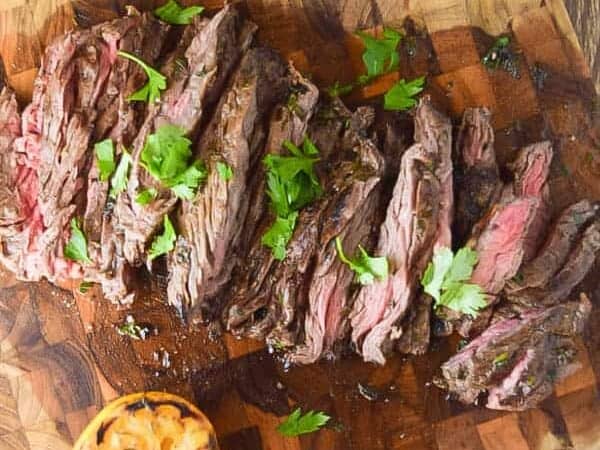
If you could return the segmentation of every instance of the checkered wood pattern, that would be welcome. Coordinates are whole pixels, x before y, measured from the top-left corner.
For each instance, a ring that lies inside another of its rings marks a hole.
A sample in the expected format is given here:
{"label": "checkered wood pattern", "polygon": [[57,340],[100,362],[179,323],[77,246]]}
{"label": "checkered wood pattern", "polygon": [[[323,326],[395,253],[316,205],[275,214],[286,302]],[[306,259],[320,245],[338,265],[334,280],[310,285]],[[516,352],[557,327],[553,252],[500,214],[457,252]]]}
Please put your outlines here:
{"label": "checkered wood pattern", "polygon": [[[209,341],[199,335],[186,344],[179,325],[157,298],[135,305],[130,313],[159,324],[159,334],[142,343],[114,337],[114,326],[129,312],[116,310],[94,296],[73,300],[69,293],[45,284],[24,285],[2,272],[0,282],[0,449],[67,449],[100,406],[120,393],[149,389],[168,389],[196,401],[214,422],[223,449],[333,450],[468,449],[600,449],[600,290],[593,274],[584,286],[596,303],[586,338],[580,342],[581,370],[558,385],[554,394],[539,409],[518,413],[496,412],[449,402],[430,382],[438,366],[456,347],[454,340],[440,340],[425,358],[392,358],[384,368],[367,365],[351,358],[334,365],[325,362],[285,373],[255,341],[236,341],[227,336]],[[370,99],[384,92],[397,79],[424,73],[429,67],[428,92],[456,120],[467,106],[486,105],[493,111],[499,161],[508,162],[521,144],[551,136],[557,151],[551,174],[552,201],[556,210],[583,196],[600,199],[600,154],[592,109],[593,86],[577,40],[561,0],[445,0],[415,1],[379,0],[327,1],[247,0],[248,9],[261,28],[260,39],[279,49],[320,85],[349,80],[361,72],[360,44],[350,32],[358,27],[378,30],[382,22],[399,28],[407,16],[430,33],[432,54],[418,54],[406,65],[353,96],[352,100]],[[79,23],[86,26],[113,17],[119,4],[134,4],[145,10],[153,6],[154,1],[67,0],[1,0],[0,5],[0,50],[10,81],[22,100],[27,98],[44,46],[55,36]],[[491,39],[483,33],[500,34],[511,28],[520,49],[521,77],[515,80],[502,71],[490,73],[478,62]],[[281,437],[275,430],[288,405],[298,402],[304,407],[325,410],[334,415],[334,426],[313,434],[292,439]],[[153,353],[169,350],[174,366],[160,374]],[[537,65],[550,73],[542,89],[537,89],[528,67]],[[358,393],[358,383],[378,389],[379,400],[371,403]],[[204,355],[196,359],[180,356],[194,352]],[[205,6],[219,7],[220,1],[208,0]]]}

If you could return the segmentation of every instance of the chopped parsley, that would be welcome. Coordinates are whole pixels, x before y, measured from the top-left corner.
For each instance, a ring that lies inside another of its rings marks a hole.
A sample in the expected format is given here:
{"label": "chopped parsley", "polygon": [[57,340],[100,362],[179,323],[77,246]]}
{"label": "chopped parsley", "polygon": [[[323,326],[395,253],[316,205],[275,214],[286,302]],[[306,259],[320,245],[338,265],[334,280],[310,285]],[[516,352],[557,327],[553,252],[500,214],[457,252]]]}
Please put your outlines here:
{"label": "chopped parsley", "polygon": [[[201,182],[207,177],[206,169],[202,161],[198,160],[190,164],[192,153],[191,147],[192,143],[185,135],[184,130],[173,125],[162,125],[155,133],[148,136],[141,154],[141,164],[154,178],[173,191],[178,198],[189,200],[193,199]],[[145,196],[141,200],[149,200],[149,197]]]}
{"label": "chopped parsley", "polygon": [[154,188],[147,188],[149,189],[145,189],[138,193],[135,200],[137,204],[144,205],[148,204],[152,201],[157,197],[158,193],[158,191]]}
{"label": "chopped parsley", "polygon": [[388,110],[399,111],[407,110],[416,105],[415,96],[423,91],[424,82],[426,77],[422,76],[415,79],[407,83],[403,78],[395,84],[384,96],[384,109]]}
{"label": "chopped parsley", "polygon": [[123,149],[119,163],[117,167],[111,180],[111,184],[110,197],[115,198],[122,192],[126,189],[128,180],[129,170],[131,163],[131,157],[129,153],[124,149]]}
{"label": "chopped parsley", "polygon": [[509,357],[509,356],[508,352],[504,352],[495,357],[492,363],[494,367],[494,368],[498,368],[502,367],[507,364]]}
{"label": "chopped parsley", "polygon": [[352,258],[349,258],[344,254],[340,237],[338,236],[335,240],[336,250],[341,261],[348,265],[351,270],[355,272],[357,280],[362,285],[372,284],[376,279],[381,281],[385,279],[389,272],[389,267],[387,259],[384,257],[370,257],[361,245],[358,246],[358,250],[356,256]]}
{"label": "chopped parsley", "polygon": [[220,178],[225,181],[230,181],[233,177],[233,169],[227,164],[223,162],[220,161],[216,163],[216,168]]}
{"label": "chopped parsley", "polygon": [[270,206],[276,215],[276,220],[262,238],[262,243],[272,249],[275,258],[281,260],[285,259],[285,248],[293,233],[297,217],[297,211],[313,201],[322,194],[322,188],[314,170],[314,164],[319,160],[317,156],[319,152],[314,143],[307,136],[303,142],[301,149],[289,141],[284,141],[283,146],[290,152],[292,156],[275,155],[271,154],[266,156],[263,161],[267,169],[267,194],[270,200]]}
{"label": "chopped parsley", "polygon": [[148,254],[149,258],[151,261],[159,256],[169,253],[171,251],[175,248],[176,234],[173,226],[167,214],[164,217],[164,229],[162,234],[156,236],[153,242],[152,242],[150,250]]}
{"label": "chopped parsley", "polygon": [[86,294],[93,285],[93,283],[88,281],[82,281],[79,286],[78,291],[82,294]]}
{"label": "chopped parsley", "polygon": [[149,329],[136,324],[134,317],[131,315],[127,315],[124,323],[116,328],[119,335],[128,336],[135,340],[145,340],[147,335],[149,334]]}
{"label": "chopped parsley", "polygon": [[326,424],[331,418],[329,416],[322,412],[309,411],[303,415],[300,408],[297,408],[277,428],[277,431],[283,435],[289,437],[297,436],[303,434],[311,433],[318,430]]}
{"label": "chopped parsley", "polygon": [[147,76],[148,80],[146,84],[139,90],[130,95],[127,100],[130,101],[141,101],[151,103],[153,103],[160,98],[160,92],[166,89],[167,84],[166,77],[143,61],[137,57],[129,53],[122,51],[118,51],[117,54],[122,57],[130,60],[138,64],[143,69]]}
{"label": "chopped parsley", "polygon": [[[373,78],[396,69],[399,63],[399,57],[397,48],[402,38],[402,34],[390,28],[385,28],[383,32],[383,37],[379,39],[359,31],[356,33],[361,39],[365,46],[365,50],[362,56],[363,61],[367,70],[367,79],[369,80]],[[367,80],[363,79],[361,84],[365,84]]]}
{"label": "chopped parsley", "polygon": [[101,181],[107,181],[115,170],[116,166],[114,156],[114,146],[111,139],[106,139],[95,144],[94,147],[95,154]]}
{"label": "chopped parsley", "polygon": [[66,258],[70,260],[82,263],[93,263],[89,257],[86,238],[84,234],[80,228],[80,224],[78,218],[72,218],[70,223],[71,229],[71,236],[63,251]]}
{"label": "chopped parsley", "polygon": [[185,8],[181,6],[174,0],[169,0],[166,4],[156,9],[153,13],[161,20],[170,24],[177,25],[187,25],[191,23],[194,17],[202,13],[205,7],[200,6],[192,6]]}
{"label": "chopped parsley", "polygon": [[487,306],[481,287],[475,284],[467,283],[478,260],[476,252],[466,247],[461,249],[454,256],[451,249],[445,248],[436,249],[432,260],[428,265],[422,278],[421,282],[425,292],[435,299],[436,307],[445,306],[456,311],[476,317],[479,310]]}

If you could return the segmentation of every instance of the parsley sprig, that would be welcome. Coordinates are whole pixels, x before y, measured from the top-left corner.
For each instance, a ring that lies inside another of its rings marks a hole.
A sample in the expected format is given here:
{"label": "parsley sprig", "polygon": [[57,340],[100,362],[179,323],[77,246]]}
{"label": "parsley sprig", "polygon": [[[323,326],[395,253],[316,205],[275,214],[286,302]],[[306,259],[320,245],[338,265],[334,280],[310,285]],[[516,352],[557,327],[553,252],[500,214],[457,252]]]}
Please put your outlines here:
{"label": "parsley sprig", "polygon": [[130,154],[124,149],[123,149],[119,163],[117,167],[111,180],[111,184],[110,197],[115,198],[122,192],[126,189],[128,180],[129,173],[129,169],[131,165],[132,160]]}
{"label": "parsley sprig", "polygon": [[149,251],[148,256],[151,261],[159,256],[166,254],[173,250],[175,247],[176,233],[174,228],[167,214],[164,217],[164,226],[163,233],[156,236],[152,243]]}
{"label": "parsley sprig", "polygon": [[468,283],[478,259],[476,252],[467,247],[462,248],[454,255],[451,249],[443,247],[435,251],[432,261],[428,265],[421,281],[424,291],[435,299],[436,307],[445,306],[453,310],[476,317],[479,310],[487,306],[481,287],[476,284]]}
{"label": "parsley sprig", "polygon": [[114,146],[111,139],[105,139],[105,140],[98,142],[94,145],[94,149],[101,182],[102,181],[107,181],[114,171],[116,167],[116,164],[114,158]]}
{"label": "parsley sprig", "polygon": [[154,13],[158,18],[167,23],[175,25],[187,25],[191,23],[194,17],[202,13],[205,7],[200,6],[192,6],[185,8],[181,6],[174,0],[168,0],[168,2],[161,7],[155,9]]}
{"label": "parsley sprig", "polygon": [[407,110],[415,106],[417,102],[415,96],[423,91],[424,82],[426,77],[422,76],[415,79],[409,82],[407,82],[403,79],[397,82],[384,96],[384,110],[400,111]]}
{"label": "parsley sprig", "polygon": [[314,143],[306,136],[301,148],[286,140],[282,144],[291,154],[291,156],[269,154],[264,158],[263,162],[267,169],[267,194],[270,200],[271,209],[276,213],[276,219],[272,226],[262,237],[262,243],[271,249],[275,258],[282,261],[285,257],[285,249],[293,233],[297,217],[297,212],[302,208],[312,202],[322,194],[322,188],[314,170],[315,163],[320,159],[316,156],[320,153]]}
{"label": "parsley sprig", "polygon": [[130,95],[127,100],[130,101],[141,101],[151,103],[153,103],[160,98],[160,92],[166,89],[167,85],[167,81],[166,77],[136,56],[124,51],[118,51],[117,54],[122,57],[130,60],[138,64],[144,71],[148,79],[147,83],[139,90]]}
{"label": "parsley sprig", "polygon": [[297,408],[288,416],[286,420],[277,427],[277,431],[283,435],[289,437],[310,433],[318,430],[326,424],[331,418],[329,416],[322,412],[309,411],[303,415],[301,409]]}
{"label": "parsley sprig", "polygon": [[[197,160],[191,163],[192,153],[191,147],[192,141],[187,138],[183,129],[172,125],[162,125],[155,133],[148,136],[141,154],[141,164],[154,178],[173,191],[178,198],[189,200],[193,199],[201,182],[206,179],[207,173],[203,161]],[[139,193],[136,201],[141,204],[145,204],[156,197],[157,192],[148,190]]]}
{"label": "parsley sprig", "polygon": [[357,280],[362,285],[372,284],[375,280],[384,280],[387,276],[389,272],[389,265],[386,257],[371,257],[361,245],[358,246],[356,256],[352,258],[348,258],[344,253],[340,236],[335,239],[336,250],[341,261],[348,265],[351,270],[355,272]]}
{"label": "parsley sprig", "polygon": [[82,263],[92,263],[88,253],[87,242],[86,238],[80,227],[80,223],[78,218],[73,217],[70,222],[71,232],[71,236],[68,242],[63,249],[64,255],[67,259]]}

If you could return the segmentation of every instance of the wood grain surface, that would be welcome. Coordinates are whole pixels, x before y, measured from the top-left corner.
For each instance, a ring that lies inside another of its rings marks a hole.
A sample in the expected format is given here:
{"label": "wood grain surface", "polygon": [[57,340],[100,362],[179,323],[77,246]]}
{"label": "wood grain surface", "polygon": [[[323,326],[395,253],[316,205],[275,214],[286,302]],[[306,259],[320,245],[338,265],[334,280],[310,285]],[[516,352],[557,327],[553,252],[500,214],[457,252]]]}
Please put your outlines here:
{"label": "wood grain surface", "polygon": [[[600,291],[598,283],[599,265],[581,288],[590,294],[596,305],[579,353],[583,369],[557,386],[555,394],[535,410],[519,413],[504,413],[456,404],[429,383],[440,365],[456,348],[457,340],[438,340],[429,354],[418,358],[392,358],[384,368],[361,363],[356,357],[287,370],[256,341],[237,341],[213,328],[186,331],[161,299],[161,280],[139,280],[141,295],[131,309],[119,309],[105,302],[96,288],[84,296],[44,284],[23,284],[0,272],[0,449],[67,449],[100,406],[120,394],[152,389],[176,392],[197,403],[215,424],[223,450],[247,450],[554,449],[600,449]],[[248,13],[260,25],[260,40],[277,48],[321,86],[352,79],[361,72],[361,46],[352,33],[357,27],[379,30],[382,24],[411,30],[407,17],[414,23],[415,56],[409,56],[404,46],[401,50],[401,69],[359,92],[351,101],[372,100],[399,78],[428,73],[428,93],[456,120],[467,106],[485,105],[492,108],[500,162],[507,162],[521,145],[543,138],[552,138],[557,152],[551,171],[552,198],[555,211],[581,197],[600,199],[600,118],[592,76],[562,0],[401,0],[247,0]],[[127,3],[146,10],[160,3],[149,0],[0,0],[0,50],[10,82],[24,102],[30,96],[33,79],[45,46],[54,36],[77,26],[86,26],[115,17]],[[502,71],[488,72],[479,62],[495,35],[511,31],[520,49],[521,78],[515,79]],[[333,424],[320,432],[298,438],[283,438],[274,429],[294,405],[330,412]],[[115,332],[128,314],[152,330],[146,341],[134,341]],[[537,65],[549,74],[542,84],[527,69]],[[377,400],[371,402],[360,394],[358,384],[376,391]],[[202,3],[211,8],[221,7],[221,1],[209,0]]]}

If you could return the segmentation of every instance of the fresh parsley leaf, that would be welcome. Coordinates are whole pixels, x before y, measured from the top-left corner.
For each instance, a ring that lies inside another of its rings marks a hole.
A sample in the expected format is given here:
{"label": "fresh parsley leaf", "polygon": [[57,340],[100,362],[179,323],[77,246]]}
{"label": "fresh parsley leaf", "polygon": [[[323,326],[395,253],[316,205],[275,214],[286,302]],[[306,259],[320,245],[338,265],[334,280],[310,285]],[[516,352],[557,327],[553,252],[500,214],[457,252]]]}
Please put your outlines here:
{"label": "fresh parsley leaf", "polygon": [[148,254],[150,261],[160,256],[168,253],[174,249],[175,247],[176,234],[173,226],[167,214],[164,217],[164,229],[162,234],[156,236],[151,245],[150,250]]}
{"label": "fresh parsley leaf", "polygon": [[504,352],[495,357],[492,363],[495,368],[499,368],[503,366],[508,362],[509,356],[508,352]]}
{"label": "fresh parsley leaf", "polygon": [[78,289],[81,294],[86,294],[93,285],[93,283],[88,281],[82,281],[80,284]]}
{"label": "fresh parsley leaf", "polygon": [[191,141],[186,137],[183,129],[172,125],[162,125],[155,133],[148,136],[141,154],[141,164],[153,177],[164,185],[172,189],[177,197],[188,200],[193,199],[200,184],[207,176],[206,168],[200,159],[190,165],[190,160],[192,156]]}
{"label": "fresh parsley leaf", "polygon": [[127,101],[141,101],[153,103],[160,98],[160,92],[166,89],[167,86],[166,77],[159,72],[137,57],[129,53],[122,51],[118,51],[117,54],[138,64],[143,69],[147,76],[148,80],[146,84],[139,90],[128,97]]}
{"label": "fresh parsley leaf", "polygon": [[222,180],[227,181],[231,180],[233,177],[233,169],[227,164],[220,161],[216,163],[216,168],[219,175]]}
{"label": "fresh parsley leaf", "polygon": [[64,248],[64,254],[67,259],[78,262],[93,263],[89,257],[86,238],[80,227],[79,221],[76,217],[72,218],[70,223],[71,229],[71,236]]}
{"label": "fresh parsley leaf", "polygon": [[313,432],[318,430],[326,424],[330,419],[331,417],[322,412],[310,411],[303,415],[300,408],[298,408],[290,414],[285,421],[280,424],[277,428],[278,432],[285,436],[291,437]]}
{"label": "fresh parsley leaf", "polygon": [[116,168],[114,157],[114,146],[111,139],[106,139],[95,144],[94,148],[101,181],[107,181]]}
{"label": "fresh parsley leaf", "polygon": [[149,204],[149,203],[157,197],[158,193],[156,189],[154,188],[149,188],[142,191],[137,195],[135,200],[138,204],[143,205]]}
{"label": "fresh parsley leaf", "polygon": [[452,265],[453,257],[452,251],[448,248],[444,247],[436,251],[433,256],[432,261],[427,267],[422,278],[422,283],[425,292],[435,299],[439,301],[441,294],[441,289],[446,275]]}
{"label": "fresh parsley leaf", "polygon": [[355,272],[358,282],[363,285],[371,284],[376,280],[384,280],[387,276],[389,272],[389,267],[387,258],[383,257],[370,257],[361,245],[359,245],[357,255],[353,258],[348,258],[344,253],[340,237],[338,236],[335,241],[336,249],[340,260],[350,267],[351,270]]}
{"label": "fresh parsley leaf", "polygon": [[402,34],[390,28],[386,28],[383,33],[383,37],[379,39],[361,32],[356,32],[365,46],[365,50],[362,56],[363,61],[367,70],[367,77],[370,79],[388,72],[397,68],[399,61],[399,57],[397,48],[402,38]]}
{"label": "fresh parsley leaf", "polygon": [[286,217],[276,217],[275,221],[272,225],[262,237],[261,242],[264,245],[270,248],[275,259],[280,260],[285,259],[287,245],[293,234],[298,214],[298,212],[292,212]]}
{"label": "fresh parsley leaf", "polygon": [[158,8],[154,11],[155,15],[163,21],[175,25],[185,25],[190,24],[195,16],[201,14],[204,9],[202,6],[192,6],[185,8],[181,7],[175,0],[169,0],[166,4]]}
{"label": "fresh parsley leaf", "polygon": [[318,160],[319,151],[315,144],[306,136],[301,149],[289,141],[285,141],[281,144],[290,152],[292,156],[268,155],[264,158],[263,162],[267,169],[267,194],[270,200],[270,205],[277,217],[273,225],[262,238],[263,244],[271,248],[275,258],[281,260],[285,258],[285,248],[293,233],[297,216],[297,211],[319,197],[322,193],[322,188],[314,170],[314,165]]}
{"label": "fresh parsley leaf", "polygon": [[110,197],[115,198],[122,192],[126,189],[128,181],[129,170],[131,163],[131,157],[129,153],[124,149],[123,149],[119,163],[117,167],[111,180],[111,184]]}
{"label": "fresh parsley leaf", "polygon": [[150,331],[147,327],[136,324],[134,317],[131,315],[127,315],[124,323],[116,328],[119,335],[128,336],[135,340],[145,340]]}
{"label": "fresh parsley leaf", "polygon": [[425,80],[424,76],[415,79],[407,83],[403,78],[395,84],[384,96],[384,109],[389,110],[400,111],[409,109],[416,105],[416,101],[414,97],[421,92],[422,93]]}
{"label": "fresh parsley leaf", "polygon": [[473,316],[476,316],[479,310],[488,306],[480,286],[475,284],[467,283],[478,260],[476,252],[469,248],[462,248],[454,256],[450,249],[444,247],[436,250],[431,261],[428,265],[421,280],[425,292],[434,298],[437,307],[442,305],[459,312]]}

